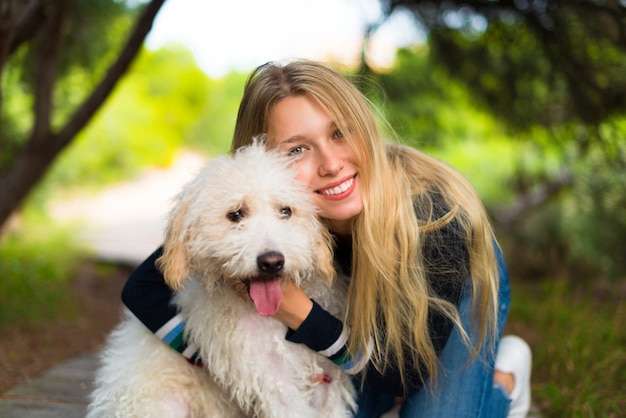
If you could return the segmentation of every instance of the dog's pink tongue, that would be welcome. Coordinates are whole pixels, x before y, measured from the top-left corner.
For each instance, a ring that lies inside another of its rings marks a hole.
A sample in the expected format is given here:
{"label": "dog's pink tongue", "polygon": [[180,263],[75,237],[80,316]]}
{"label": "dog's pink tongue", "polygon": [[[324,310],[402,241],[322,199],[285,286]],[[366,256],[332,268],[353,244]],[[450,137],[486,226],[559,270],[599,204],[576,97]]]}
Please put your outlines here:
{"label": "dog's pink tongue", "polygon": [[275,314],[278,309],[282,296],[282,292],[278,280],[274,279],[267,280],[254,280],[250,282],[250,289],[249,294],[255,305],[257,311],[260,315],[267,316],[271,316]]}

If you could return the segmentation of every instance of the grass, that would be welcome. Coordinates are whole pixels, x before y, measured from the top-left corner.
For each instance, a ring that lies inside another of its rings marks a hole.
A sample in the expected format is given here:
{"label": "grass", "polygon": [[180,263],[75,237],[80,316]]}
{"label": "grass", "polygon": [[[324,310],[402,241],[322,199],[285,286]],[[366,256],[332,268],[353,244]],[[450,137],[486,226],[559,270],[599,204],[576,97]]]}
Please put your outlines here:
{"label": "grass", "polygon": [[71,313],[71,307],[66,304],[62,295],[66,295],[69,287],[69,281],[80,265],[80,252],[71,239],[69,230],[54,226],[43,218],[26,220],[28,227],[21,227],[5,234],[0,239],[0,329],[6,328],[14,323],[34,323],[49,318]]}
{"label": "grass", "polygon": [[527,337],[533,349],[533,403],[537,405],[543,417],[623,417],[626,411],[626,399],[623,392],[626,387],[626,335],[624,326],[625,310],[623,303],[624,295],[619,293],[620,286],[612,286],[616,291],[601,294],[589,283],[574,285],[566,281],[545,280],[540,282],[520,284],[514,282],[514,295],[509,322],[528,331]]}

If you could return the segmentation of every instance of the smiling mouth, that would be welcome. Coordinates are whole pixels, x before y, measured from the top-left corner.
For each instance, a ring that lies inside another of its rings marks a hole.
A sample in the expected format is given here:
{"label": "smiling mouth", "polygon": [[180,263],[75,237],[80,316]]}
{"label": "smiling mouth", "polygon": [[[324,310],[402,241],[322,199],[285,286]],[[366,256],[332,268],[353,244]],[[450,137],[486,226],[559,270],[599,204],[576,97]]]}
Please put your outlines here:
{"label": "smiling mouth", "polygon": [[351,188],[355,180],[355,176],[348,179],[340,184],[336,186],[322,190],[320,190],[316,193],[327,196],[332,196],[339,195],[345,192]]}

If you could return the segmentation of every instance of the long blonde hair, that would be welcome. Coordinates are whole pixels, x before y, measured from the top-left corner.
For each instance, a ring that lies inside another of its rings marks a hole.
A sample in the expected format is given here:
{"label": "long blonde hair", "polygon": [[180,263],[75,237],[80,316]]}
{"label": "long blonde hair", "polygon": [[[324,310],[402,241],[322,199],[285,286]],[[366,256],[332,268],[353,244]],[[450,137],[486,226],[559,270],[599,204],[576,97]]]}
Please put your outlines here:
{"label": "long blonde hair", "polygon": [[[436,384],[438,359],[429,335],[428,310],[436,310],[452,320],[461,330],[466,343],[475,354],[482,344],[492,341],[496,334],[498,281],[493,234],[484,209],[474,190],[460,174],[446,165],[412,148],[384,142],[378,129],[370,103],[346,78],[323,64],[300,60],[285,64],[268,63],[257,68],[248,79],[239,110],[232,146],[232,151],[251,143],[253,137],[269,131],[268,121],[274,106],[285,97],[301,94],[313,99],[332,117],[349,142],[358,159],[360,180],[363,185],[363,211],[352,220],[352,270],[345,322],[352,328],[347,348],[353,355],[367,347],[373,347],[372,365],[382,372],[392,362],[402,365],[409,361],[416,365],[421,363]],[[460,322],[458,311],[454,305],[436,295],[428,279],[429,270],[422,248],[426,234],[437,234],[453,220],[457,224],[469,254],[469,271],[458,272],[461,289],[466,278],[471,277],[473,334],[477,336],[474,347]],[[400,366],[402,381],[406,383],[406,370]],[[442,197],[436,201],[433,197],[434,192]]]}

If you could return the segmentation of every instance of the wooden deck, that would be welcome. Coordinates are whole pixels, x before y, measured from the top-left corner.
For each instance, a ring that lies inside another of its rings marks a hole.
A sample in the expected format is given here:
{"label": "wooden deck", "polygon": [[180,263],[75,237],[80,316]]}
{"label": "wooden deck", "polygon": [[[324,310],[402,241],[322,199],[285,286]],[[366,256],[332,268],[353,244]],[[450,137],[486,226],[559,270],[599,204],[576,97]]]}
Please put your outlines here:
{"label": "wooden deck", "polygon": [[97,364],[96,353],[82,356],[60,364],[54,367],[39,377],[22,384],[0,395],[0,417],[5,418],[84,418],[88,401],[88,397],[92,387],[92,380]]}

